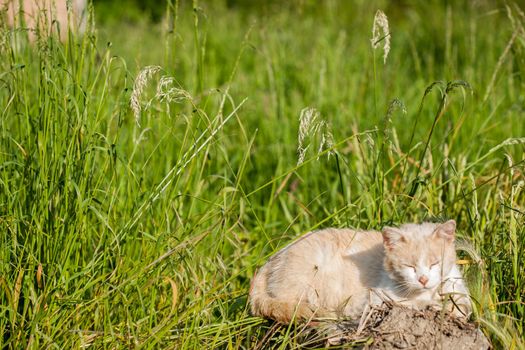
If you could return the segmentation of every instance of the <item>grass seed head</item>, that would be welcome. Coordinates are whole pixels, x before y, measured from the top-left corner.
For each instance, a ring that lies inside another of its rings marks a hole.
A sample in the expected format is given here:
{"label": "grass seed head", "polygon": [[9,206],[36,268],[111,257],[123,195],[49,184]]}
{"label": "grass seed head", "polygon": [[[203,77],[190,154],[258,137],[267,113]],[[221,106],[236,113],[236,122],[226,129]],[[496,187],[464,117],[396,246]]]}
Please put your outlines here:
{"label": "grass seed head", "polygon": [[313,128],[317,123],[319,116],[319,112],[313,108],[308,107],[301,110],[299,118],[300,124],[299,123],[298,142],[298,147],[297,151],[298,155],[298,165],[302,164],[307,150],[309,146],[305,144],[305,139],[310,135]]}
{"label": "grass seed head", "polygon": [[148,83],[155,74],[161,70],[161,66],[147,66],[140,71],[135,80],[132,93],[130,100],[130,105],[135,117],[137,124],[139,124],[141,110],[142,110],[140,102],[144,90]]}
{"label": "grass seed head", "polygon": [[380,10],[377,10],[374,19],[372,31],[371,45],[374,50],[378,48],[382,40],[383,42],[383,56],[384,64],[386,64],[386,60],[388,56],[390,49],[390,36],[388,19],[384,12]]}
{"label": "grass seed head", "polygon": [[181,102],[185,100],[191,100],[192,98],[190,94],[186,90],[176,87],[177,83],[174,77],[167,76],[162,76],[157,86],[156,97],[159,101],[174,102]]}
{"label": "grass seed head", "polygon": [[299,165],[303,163],[307,151],[310,146],[307,141],[308,138],[312,139],[318,136],[319,138],[319,145],[317,150],[317,154],[320,155],[324,150],[328,150],[328,158],[334,153],[330,149],[334,146],[333,136],[330,129],[330,125],[320,117],[320,113],[314,108],[308,107],[301,110],[299,119],[298,146],[297,150],[298,156],[298,160],[297,164]]}

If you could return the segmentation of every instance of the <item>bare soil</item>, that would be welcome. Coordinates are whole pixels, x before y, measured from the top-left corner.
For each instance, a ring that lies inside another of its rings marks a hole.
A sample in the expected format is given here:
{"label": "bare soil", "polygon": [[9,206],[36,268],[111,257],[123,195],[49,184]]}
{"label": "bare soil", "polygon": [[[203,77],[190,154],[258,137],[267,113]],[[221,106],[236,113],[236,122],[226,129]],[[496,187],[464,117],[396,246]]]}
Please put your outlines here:
{"label": "bare soil", "polygon": [[[397,306],[390,306],[372,310],[363,317],[359,324],[353,323],[339,323],[330,330],[331,335],[328,340],[329,345],[341,345],[345,348],[378,349],[440,349],[451,350],[490,349],[492,345],[476,324],[455,318],[436,310],[427,310],[419,311]],[[334,336],[335,331],[338,335]]]}

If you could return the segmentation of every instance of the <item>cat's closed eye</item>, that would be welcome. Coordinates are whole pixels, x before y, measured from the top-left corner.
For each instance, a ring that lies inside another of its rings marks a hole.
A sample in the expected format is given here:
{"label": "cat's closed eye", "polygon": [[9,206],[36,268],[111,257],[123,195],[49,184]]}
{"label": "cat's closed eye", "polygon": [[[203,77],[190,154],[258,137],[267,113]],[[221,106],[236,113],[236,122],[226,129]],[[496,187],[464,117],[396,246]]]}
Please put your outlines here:
{"label": "cat's closed eye", "polygon": [[435,262],[431,264],[430,263],[430,268],[436,267],[439,266],[440,262],[438,261]]}
{"label": "cat's closed eye", "polygon": [[416,267],[413,265],[407,264],[403,264],[404,267],[412,269],[415,273],[416,270]]}

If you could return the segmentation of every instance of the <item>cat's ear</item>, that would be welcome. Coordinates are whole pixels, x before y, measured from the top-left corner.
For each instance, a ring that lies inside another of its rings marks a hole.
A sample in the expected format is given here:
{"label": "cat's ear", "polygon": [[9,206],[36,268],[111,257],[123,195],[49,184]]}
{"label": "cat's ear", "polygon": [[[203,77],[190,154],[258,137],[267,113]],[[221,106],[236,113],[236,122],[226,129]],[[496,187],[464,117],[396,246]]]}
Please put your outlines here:
{"label": "cat's ear", "polygon": [[384,246],[386,249],[391,250],[398,244],[406,241],[402,231],[396,228],[388,227],[384,227],[382,231],[383,240]]}
{"label": "cat's ear", "polygon": [[456,224],[455,220],[450,220],[437,226],[433,233],[433,237],[438,237],[444,239],[449,242],[453,242],[455,238]]}

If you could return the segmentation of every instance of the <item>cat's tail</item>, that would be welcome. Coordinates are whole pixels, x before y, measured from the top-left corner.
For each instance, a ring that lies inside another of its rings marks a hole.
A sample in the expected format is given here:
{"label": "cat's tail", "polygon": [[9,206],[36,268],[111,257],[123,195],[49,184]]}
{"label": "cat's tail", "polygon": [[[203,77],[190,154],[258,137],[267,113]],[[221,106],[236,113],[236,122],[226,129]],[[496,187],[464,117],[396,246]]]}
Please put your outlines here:
{"label": "cat's tail", "polygon": [[268,271],[267,266],[263,266],[255,275],[252,281],[250,289],[250,303],[251,311],[253,315],[272,319],[281,323],[287,324],[295,320],[305,322],[311,322],[314,317],[324,316],[324,312],[307,303],[295,300],[293,301],[282,300],[273,296],[268,293]]}

